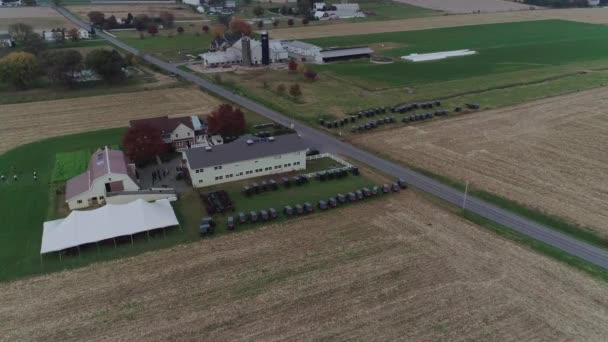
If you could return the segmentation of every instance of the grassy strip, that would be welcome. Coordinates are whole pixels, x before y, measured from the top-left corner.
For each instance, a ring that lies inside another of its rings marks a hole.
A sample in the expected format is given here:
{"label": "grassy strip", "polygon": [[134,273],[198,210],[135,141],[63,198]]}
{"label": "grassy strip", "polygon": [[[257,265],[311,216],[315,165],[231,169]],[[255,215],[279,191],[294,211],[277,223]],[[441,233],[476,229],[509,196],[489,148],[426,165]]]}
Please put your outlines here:
{"label": "grassy strip", "polygon": [[584,260],[569,254],[559,249],[539,241],[535,240],[476,214],[467,210],[459,214],[467,220],[492,231],[497,234],[508,239],[528,247],[542,254],[560,261],[583,271],[600,280],[608,282],[608,271]]}

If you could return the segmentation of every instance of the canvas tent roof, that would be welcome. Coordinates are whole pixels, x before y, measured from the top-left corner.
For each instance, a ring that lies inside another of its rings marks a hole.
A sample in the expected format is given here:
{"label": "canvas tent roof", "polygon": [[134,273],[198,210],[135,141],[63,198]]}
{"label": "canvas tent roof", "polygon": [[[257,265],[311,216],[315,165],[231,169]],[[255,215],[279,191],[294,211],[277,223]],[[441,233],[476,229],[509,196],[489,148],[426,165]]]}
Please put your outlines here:
{"label": "canvas tent roof", "polygon": [[117,237],[131,235],[160,228],[175,226],[179,224],[169,201],[165,199],[150,203],[140,199],[127,204],[119,205],[108,204],[98,209],[86,211],[73,211],[64,219],[44,222],[40,254],[56,251]]}

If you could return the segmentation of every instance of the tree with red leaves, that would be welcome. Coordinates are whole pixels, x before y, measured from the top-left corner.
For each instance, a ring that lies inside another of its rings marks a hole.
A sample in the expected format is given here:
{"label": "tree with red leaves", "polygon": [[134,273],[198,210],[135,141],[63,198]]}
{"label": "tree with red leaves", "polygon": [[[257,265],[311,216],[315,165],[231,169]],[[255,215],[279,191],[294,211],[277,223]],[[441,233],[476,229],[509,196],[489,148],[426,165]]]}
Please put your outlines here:
{"label": "tree with red leaves", "polygon": [[304,71],[303,75],[308,79],[312,81],[316,80],[317,76],[317,73],[315,71],[311,69],[308,69]]}
{"label": "tree with red leaves", "polygon": [[301,96],[302,94],[301,88],[299,84],[296,83],[289,87],[289,93],[292,97],[297,98]]}
{"label": "tree with red leaves", "polygon": [[245,132],[246,124],[244,114],[239,108],[234,108],[228,104],[221,104],[219,108],[211,113],[207,118],[207,122],[210,134],[219,134],[223,136],[237,136],[241,135]]}
{"label": "tree with red leaves", "polygon": [[235,18],[232,18],[229,25],[230,31],[234,34],[239,34],[247,36],[251,36],[252,30],[251,25],[245,21],[243,19],[234,17]]}
{"label": "tree with red leaves", "polygon": [[147,29],[147,31],[150,35],[155,36],[158,32],[158,26],[156,25],[149,25]]}
{"label": "tree with red leaves", "polygon": [[290,72],[296,72],[298,68],[298,63],[293,60],[291,60],[288,64],[288,68]]}
{"label": "tree with red leaves", "polygon": [[287,23],[289,26],[293,26],[294,24],[294,20],[290,18],[287,22]]}
{"label": "tree with red leaves", "polygon": [[205,33],[209,33],[210,29],[211,28],[207,25],[203,25],[202,27],[202,31]]}
{"label": "tree with red leaves", "polygon": [[145,125],[137,125],[137,126],[129,128],[123,137],[123,141],[122,142],[125,155],[131,160],[136,163],[141,163],[149,161],[158,155],[166,154],[169,150],[169,145],[162,140],[160,131],[151,126]]}

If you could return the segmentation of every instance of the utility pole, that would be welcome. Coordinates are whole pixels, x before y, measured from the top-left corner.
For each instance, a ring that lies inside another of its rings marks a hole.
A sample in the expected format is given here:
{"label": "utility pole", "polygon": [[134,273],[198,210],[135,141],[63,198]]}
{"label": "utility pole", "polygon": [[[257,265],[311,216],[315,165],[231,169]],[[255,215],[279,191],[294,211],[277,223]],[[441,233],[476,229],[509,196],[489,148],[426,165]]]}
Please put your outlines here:
{"label": "utility pole", "polygon": [[466,206],[466,202],[468,193],[469,181],[466,181],[465,192],[464,191],[463,203],[462,207],[463,211],[465,210]]}

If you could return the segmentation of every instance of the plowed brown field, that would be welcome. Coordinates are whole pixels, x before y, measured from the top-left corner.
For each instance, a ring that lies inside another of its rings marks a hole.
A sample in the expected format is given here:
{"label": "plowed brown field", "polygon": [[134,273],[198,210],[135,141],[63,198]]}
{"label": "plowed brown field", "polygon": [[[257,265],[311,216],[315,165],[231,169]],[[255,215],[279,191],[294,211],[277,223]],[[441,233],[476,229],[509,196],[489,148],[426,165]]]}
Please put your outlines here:
{"label": "plowed brown field", "polygon": [[491,13],[439,16],[377,22],[345,23],[340,23],[329,26],[321,25],[317,26],[275,29],[271,33],[272,38],[293,39],[303,39],[338,36],[346,36],[364,34],[418,30],[462,26],[540,20],[559,19],[590,23],[604,24],[608,23],[608,11],[592,8],[581,9],[549,10],[518,11]]}
{"label": "plowed brown field", "polygon": [[0,153],[19,145],[50,137],[100,129],[127,126],[128,120],[165,115],[175,115],[206,114],[219,104],[218,100],[193,88],[168,89],[134,92],[122,94],[78,98],[5,105],[0,106]]}
{"label": "plowed brown field", "polygon": [[508,341],[537,340],[603,340],[608,334],[608,287],[580,272],[500,238],[437,207],[410,192],[386,199],[288,223],[220,237],[115,262],[95,265],[82,269],[0,285],[0,322],[4,340],[139,340],[152,341],[183,340],[218,341],[253,340],[262,341],[285,340],[485,340]]}
{"label": "plowed brown field", "polygon": [[604,237],[608,237],[608,114],[608,88],[599,88],[594,90],[538,101],[516,106],[426,123],[384,132],[362,135],[353,139],[354,143],[376,150],[404,162],[448,177],[470,182],[474,187],[492,192],[590,227]]}

